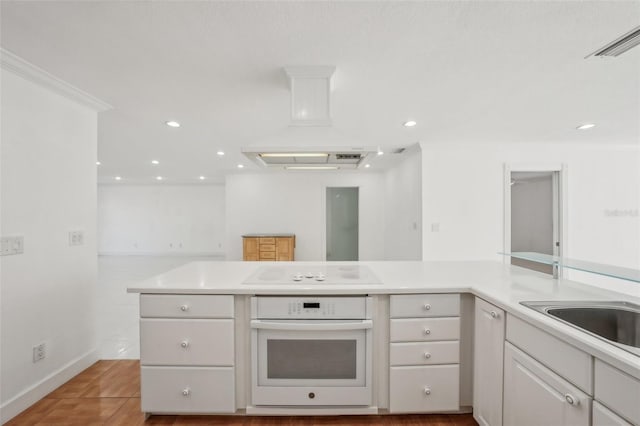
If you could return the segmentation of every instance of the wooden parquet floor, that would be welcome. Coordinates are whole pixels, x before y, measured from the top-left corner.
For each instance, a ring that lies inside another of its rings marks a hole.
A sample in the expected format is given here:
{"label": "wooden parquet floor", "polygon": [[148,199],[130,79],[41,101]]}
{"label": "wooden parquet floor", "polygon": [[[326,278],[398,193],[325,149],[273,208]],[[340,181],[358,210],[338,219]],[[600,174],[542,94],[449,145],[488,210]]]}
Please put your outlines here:
{"label": "wooden parquet floor", "polygon": [[54,391],[6,424],[6,426],[31,425],[43,426],[48,425],[83,426],[94,425],[124,426],[145,425],[171,425],[175,426],[192,425],[267,426],[362,426],[392,425],[421,426],[477,426],[471,414],[451,415],[417,415],[339,416],[271,417],[249,416],[152,416],[146,422],[140,410],[140,379],[139,360],[104,360],[96,363]]}

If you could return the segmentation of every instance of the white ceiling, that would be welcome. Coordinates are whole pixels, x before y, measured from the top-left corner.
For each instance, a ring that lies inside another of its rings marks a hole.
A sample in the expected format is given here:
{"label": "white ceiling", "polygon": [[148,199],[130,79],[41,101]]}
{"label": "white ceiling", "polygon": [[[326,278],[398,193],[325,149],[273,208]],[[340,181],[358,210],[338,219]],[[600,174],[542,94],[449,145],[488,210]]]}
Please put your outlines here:
{"label": "white ceiling", "polygon": [[[640,1],[483,1],[265,2],[19,1],[1,1],[1,43],[3,47],[115,107],[99,116],[99,177],[105,182],[120,174],[126,181],[152,182],[157,174],[165,177],[164,182],[195,181],[202,174],[213,180],[238,171],[236,164],[245,163],[244,172],[259,168],[240,153],[242,146],[381,146],[385,151],[421,142],[640,143],[640,46],[616,59],[584,58],[589,53],[640,24]],[[332,98],[333,128],[289,128],[289,91],[283,67],[289,65],[336,65]],[[585,121],[598,124],[590,131],[578,131],[574,128]],[[371,170],[383,168],[385,155],[374,159]],[[177,119],[183,126],[174,130],[163,123]],[[419,122],[413,129],[401,126],[409,118]],[[216,155],[218,149],[227,152],[223,158]]]}

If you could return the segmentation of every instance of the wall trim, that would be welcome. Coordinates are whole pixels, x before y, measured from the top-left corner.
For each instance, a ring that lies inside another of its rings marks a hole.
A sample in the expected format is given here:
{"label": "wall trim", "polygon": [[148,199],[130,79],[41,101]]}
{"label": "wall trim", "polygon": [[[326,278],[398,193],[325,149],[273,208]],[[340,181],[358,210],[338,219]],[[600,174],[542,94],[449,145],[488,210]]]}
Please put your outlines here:
{"label": "wall trim", "polygon": [[147,256],[154,257],[152,256],[171,257],[215,257],[224,260],[226,256],[226,252],[182,252],[162,251],[158,251],[144,252],[140,251],[138,252],[98,252],[98,256]]}
{"label": "wall trim", "polygon": [[53,75],[41,68],[25,60],[4,48],[0,48],[0,64],[2,69],[8,70],[26,79],[65,97],[80,103],[98,112],[105,111],[114,108],[105,102]]}
{"label": "wall trim", "polygon": [[34,404],[48,394],[93,364],[99,360],[97,350],[93,349],[68,363],[4,403],[0,407],[0,423],[4,424]]}

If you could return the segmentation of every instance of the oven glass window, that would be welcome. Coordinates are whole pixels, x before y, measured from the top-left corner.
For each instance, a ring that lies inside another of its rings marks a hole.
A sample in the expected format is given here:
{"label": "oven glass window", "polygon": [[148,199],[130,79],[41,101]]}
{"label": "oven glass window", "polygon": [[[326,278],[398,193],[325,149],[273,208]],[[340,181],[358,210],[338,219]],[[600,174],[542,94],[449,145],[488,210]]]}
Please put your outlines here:
{"label": "oven glass window", "polygon": [[267,339],[267,378],[272,379],[355,379],[357,372],[357,340],[334,340],[322,339],[316,340],[294,339]]}

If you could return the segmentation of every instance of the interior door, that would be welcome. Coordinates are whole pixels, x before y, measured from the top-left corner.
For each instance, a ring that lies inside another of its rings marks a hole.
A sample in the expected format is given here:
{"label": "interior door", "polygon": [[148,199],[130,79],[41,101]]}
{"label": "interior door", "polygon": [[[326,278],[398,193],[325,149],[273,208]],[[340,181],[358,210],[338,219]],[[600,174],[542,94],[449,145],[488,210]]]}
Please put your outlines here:
{"label": "interior door", "polygon": [[[511,172],[511,252],[532,252],[553,255],[559,255],[559,203],[558,172],[552,171],[543,171],[541,172]],[[553,266],[526,260],[511,258],[512,264],[551,274]]]}
{"label": "interior door", "polygon": [[358,246],[359,230],[359,188],[355,187],[328,187],[326,190],[326,261],[357,261],[359,248]]}

